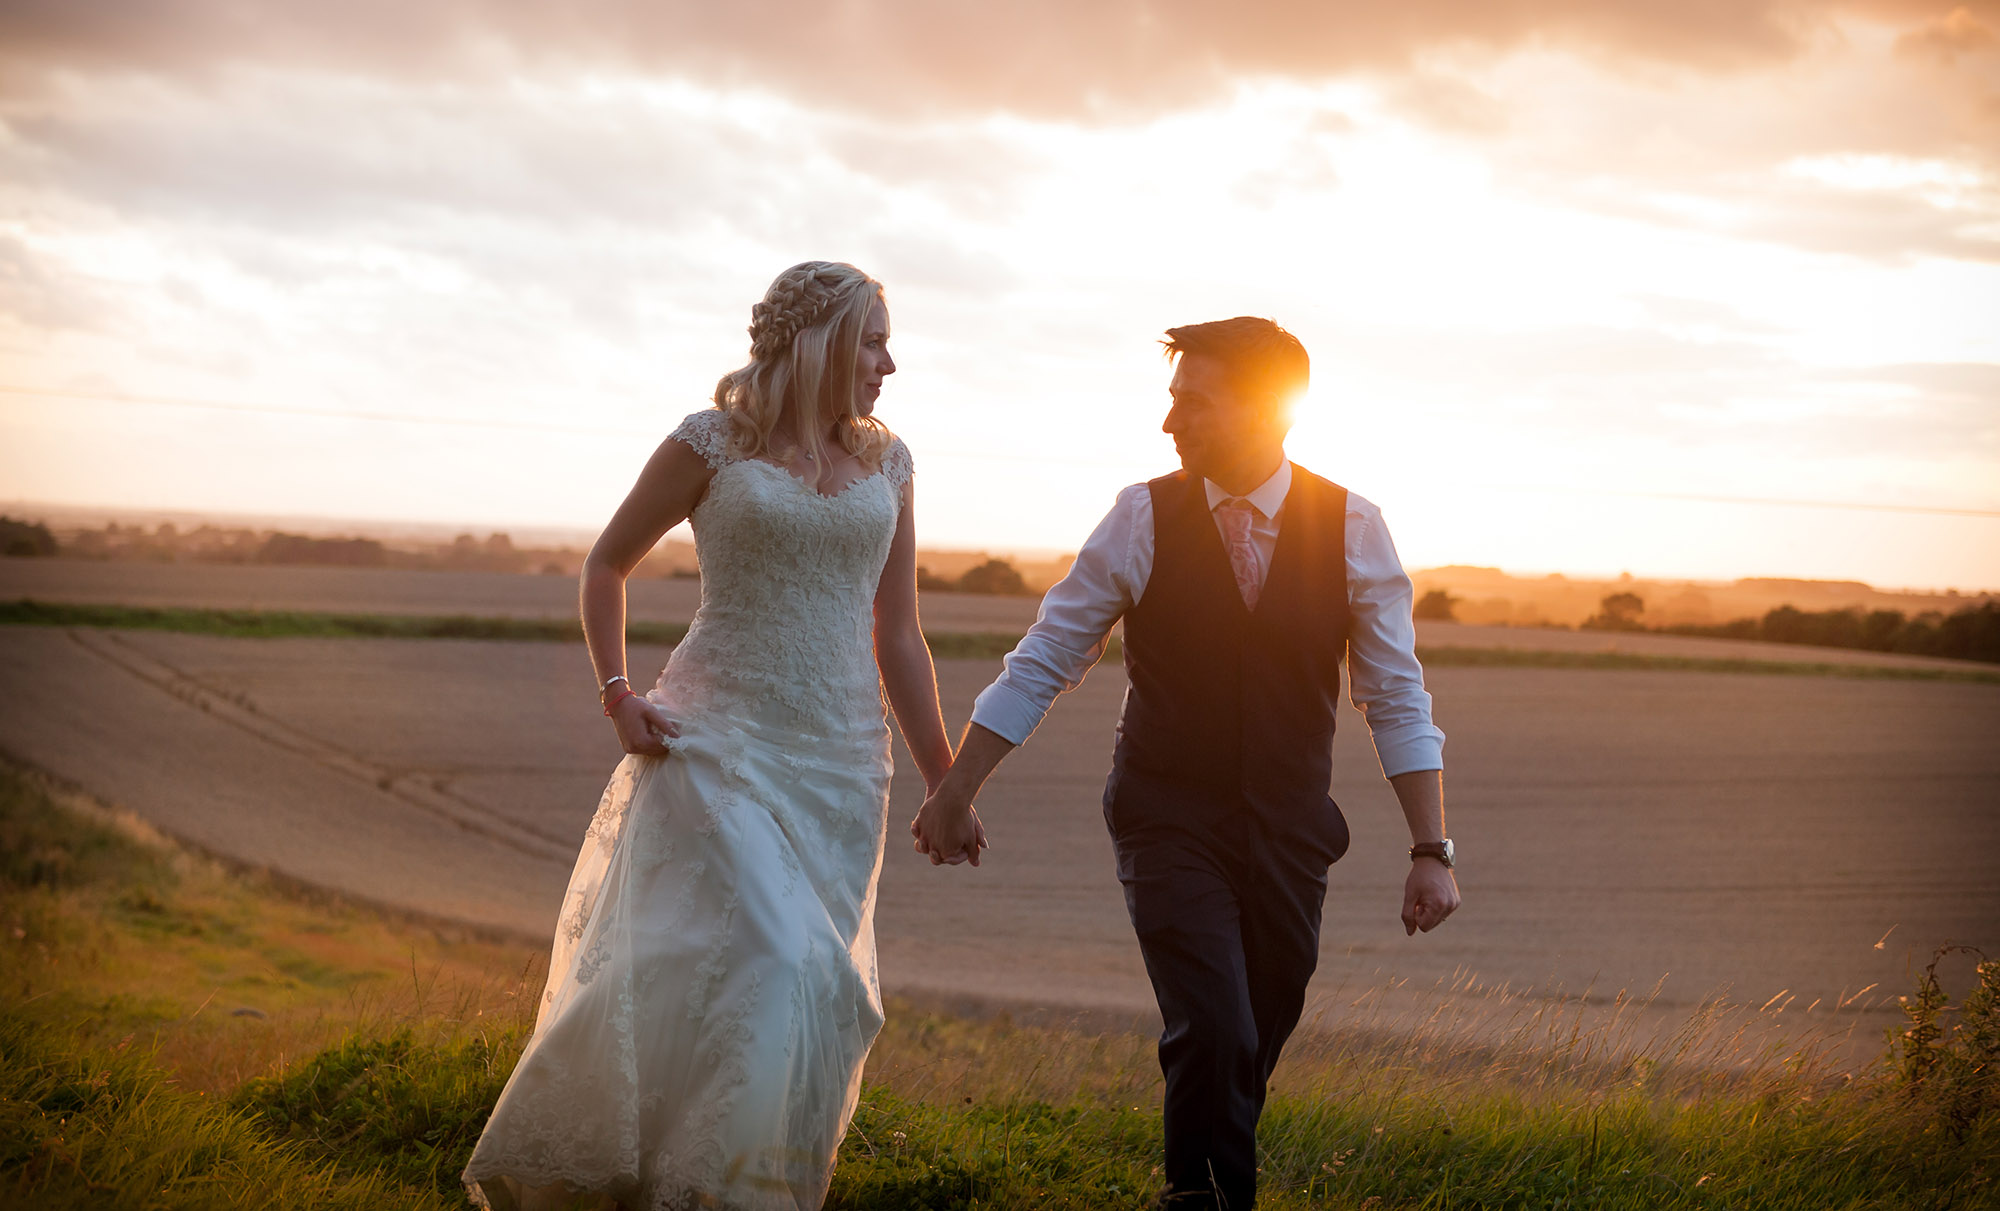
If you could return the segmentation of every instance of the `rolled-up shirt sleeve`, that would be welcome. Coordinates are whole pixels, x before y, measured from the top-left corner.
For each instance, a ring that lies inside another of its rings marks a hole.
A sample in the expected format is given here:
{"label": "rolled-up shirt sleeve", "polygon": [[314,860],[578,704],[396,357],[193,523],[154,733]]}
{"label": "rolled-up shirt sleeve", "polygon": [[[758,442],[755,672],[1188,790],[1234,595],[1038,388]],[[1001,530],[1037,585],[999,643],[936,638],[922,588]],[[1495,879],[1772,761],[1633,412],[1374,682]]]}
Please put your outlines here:
{"label": "rolled-up shirt sleeve", "polygon": [[1443,732],[1432,723],[1432,699],[1424,687],[1422,669],[1416,657],[1412,607],[1413,589],[1377,507],[1350,493],[1347,520],[1347,555],[1352,622],[1349,645],[1350,698],[1366,720],[1385,777],[1416,771],[1442,769]]}
{"label": "rolled-up shirt sleeve", "polygon": [[1135,574],[1151,570],[1136,568],[1134,530],[1142,525],[1150,538],[1150,501],[1145,484],[1125,488],[1081,549],[1068,574],[1045,594],[1034,626],[1005,659],[1003,674],[976,697],[971,720],[1016,745],[1025,741],[1043,719],[1057,696],[1079,685],[1103,654],[1112,627],[1135,601]]}

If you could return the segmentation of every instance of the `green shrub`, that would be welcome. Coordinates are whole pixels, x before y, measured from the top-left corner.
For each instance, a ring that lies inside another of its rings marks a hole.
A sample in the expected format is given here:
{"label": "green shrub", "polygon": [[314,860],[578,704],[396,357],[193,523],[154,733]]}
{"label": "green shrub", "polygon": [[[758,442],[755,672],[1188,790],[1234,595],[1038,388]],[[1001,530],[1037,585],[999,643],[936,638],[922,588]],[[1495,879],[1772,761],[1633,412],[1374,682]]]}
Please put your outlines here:
{"label": "green shrub", "polygon": [[[1909,1026],[1888,1034],[1887,1066],[1908,1096],[1928,1108],[1954,1142],[1964,1142],[1988,1112],[2000,1106],[2000,964],[1970,946],[1939,947],[1918,980],[1914,996],[1900,998]],[[1936,973],[1940,962],[1953,952],[1978,955],[1973,987],[1955,1013]]]}

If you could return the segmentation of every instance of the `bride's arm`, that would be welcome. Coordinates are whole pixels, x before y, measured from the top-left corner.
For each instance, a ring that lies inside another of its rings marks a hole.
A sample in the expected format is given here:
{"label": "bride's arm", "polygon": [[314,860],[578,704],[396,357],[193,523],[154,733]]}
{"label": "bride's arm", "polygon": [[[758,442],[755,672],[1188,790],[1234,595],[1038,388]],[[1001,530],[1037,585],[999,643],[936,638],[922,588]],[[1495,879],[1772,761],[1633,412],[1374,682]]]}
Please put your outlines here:
{"label": "bride's arm", "polygon": [[951,764],[952,755],[940,713],[933,660],[920,628],[917,604],[912,485],[907,481],[901,486],[902,504],[888,559],[880,579],[874,605],[874,636],[876,655],[886,693],[907,745],[929,789],[934,789]]}
{"label": "bride's arm", "polygon": [[[703,496],[713,472],[704,457],[679,439],[668,438],[658,447],[585,559],[580,581],[580,611],[585,640],[600,686],[613,676],[627,674],[625,644],[626,578],[665,532],[686,518]],[[679,735],[674,723],[642,697],[624,697],[613,710],[612,720],[626,752],[658,756],[666,753],[663,738]]]}

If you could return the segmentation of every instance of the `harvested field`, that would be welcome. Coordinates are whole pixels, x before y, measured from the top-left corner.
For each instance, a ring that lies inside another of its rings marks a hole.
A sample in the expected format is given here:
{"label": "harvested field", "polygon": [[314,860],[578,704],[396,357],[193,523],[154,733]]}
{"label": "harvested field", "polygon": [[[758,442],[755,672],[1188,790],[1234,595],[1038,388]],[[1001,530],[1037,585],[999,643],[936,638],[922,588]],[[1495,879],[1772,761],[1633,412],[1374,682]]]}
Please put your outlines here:
{"label": "harvested field", "polygon": [[[1789,995],[1794,1018],[1853,1025],[1860,1052],[1873,1053],[1916,956],[1947,939],[2000,948],[2000,898],[1985,859],[2000,838],[2000,686],[1661,672],[1442,667],[1430,676],[1449,743],[1451,830],[1462,848],[1466,908],[1437,934],[1406,940],[1396,920],[1405,838],[1357,717],[1343,714],[1335,792],[1353,826],[1355,846],[1331,877],[1319,991],[1328,998],[1367,996],[1375,1013],[1439,984],[1457,983],[1456,1004],[1482,999],[1465,981],[1538,993],[1661,989],[1660,1005],[1678,1013],[1720,990],[1752,1003]],[[171,833],[221,855],[404,909],[528,936],[546,935],[581,832],[616,756],[577,647],[453,640],[247,640],[161,633],[0,628],[0,749],[139,813]],[[878,919],[886,987],[934,1000],[953,998],[1143,1014],[1150,1002],[1115,880],[1097,803],[1123,676],[1101,666],[997,777],[982,805],[995,845],[981,869],[931,869],[898,840],[921,795],[918,781],[898,780]],[[996,661],[942,662],[947,718],[957,727]],[[635,649],[634,670],[658,667],[663,650]]]}

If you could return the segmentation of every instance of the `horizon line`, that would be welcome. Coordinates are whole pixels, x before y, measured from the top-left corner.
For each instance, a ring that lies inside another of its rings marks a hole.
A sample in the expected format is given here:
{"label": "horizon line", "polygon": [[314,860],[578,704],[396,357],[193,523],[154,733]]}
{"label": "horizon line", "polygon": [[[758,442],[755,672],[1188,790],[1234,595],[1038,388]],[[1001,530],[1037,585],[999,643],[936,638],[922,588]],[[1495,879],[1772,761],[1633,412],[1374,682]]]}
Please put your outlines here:
{"label": "horizon line", "polygon": [[[506,534],[511,540],[516,533],[575,536],[587,540],[597,532],[592,528],[543,523],[509,523],[344,517],[336,515],[252,513],[212,509],[71,504],[17,500],[0,501],[0,517],[16,512],[51,511],[101,516],[115,523],[114,513],[157,521],[191,520],[206,524],[258,522],[264,525],[242,527],[278,530],[284,522],[351,528],[344,537],[372,537],[358,530],[371,526],[412,531]],[[1497,573],[1514,580],[1544,580],[1555,577],[1574,582],[1632,583],[1725,586],[1757,581],[1779,581],[1803,584],[1857,585],[1877,594],[1973,598],[2000,598],[2000,588],[1962,589],[1956,586],[1885,586],[1853,576],[1825,577],[1762,573],[1734,576],[1643,574],[1625,568],[1616,572],[1546,568],[1511,570],[1499,565],[1453,561],[1405,569],[1411,577],[1454,569]],[[919,544],[918,551],[939,554],[979,554],[1030,561],[1073,559],[1077,552],[1073,549],[985,544],[961,546]],[[675,527],[659,540],[692,546],[692,540]]]}

